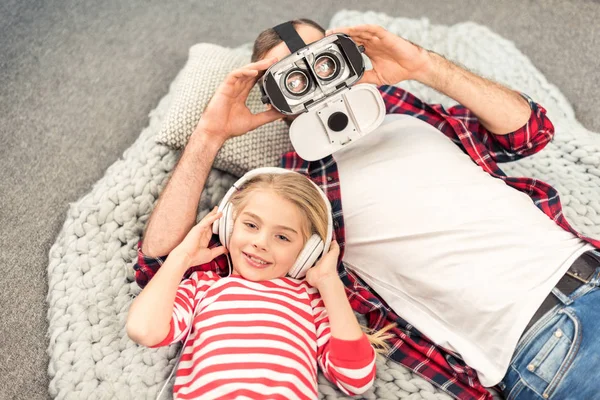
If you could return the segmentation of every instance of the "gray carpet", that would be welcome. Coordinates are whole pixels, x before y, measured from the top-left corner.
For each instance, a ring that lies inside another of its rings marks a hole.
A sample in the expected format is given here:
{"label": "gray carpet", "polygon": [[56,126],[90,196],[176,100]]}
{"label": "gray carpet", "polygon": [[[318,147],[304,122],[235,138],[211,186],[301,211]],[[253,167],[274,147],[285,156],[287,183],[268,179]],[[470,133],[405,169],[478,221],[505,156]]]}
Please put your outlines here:
{"label": "gray carpet", "polygon": [[[139,0],[98,2],[69,0],[24,1],[2,0],[0,7],[0,182],[0,399],[47,399],[46,272],[49,250],[64,220],[67,205],[87,193],[108,167],[132,144],[148,121],[148,113],[167,92],[169,84],[185,63],[188,47],[197,42],[211,42],[227,46],[235,46],[253,40],[258,31],[287,19],[306,15],[326,26],[334,13],[343,6],[319,1],[299,1],[287,4],[265,1],[177,1]],[[484,24],[515,43],[552,83],[556,84],[574,106],[577,117],[588,129],[600,132],[600,116],[595,112],[600,106],[600,71],[597,66],[600,3],[596,1],[510,0],[495,3],[472,0],[445,2],[427,0],[362,2],[355,0],[342,3],[345,8],[383,11],[393,16],[428,17],[432,23],[449,24],[470,20]]]}

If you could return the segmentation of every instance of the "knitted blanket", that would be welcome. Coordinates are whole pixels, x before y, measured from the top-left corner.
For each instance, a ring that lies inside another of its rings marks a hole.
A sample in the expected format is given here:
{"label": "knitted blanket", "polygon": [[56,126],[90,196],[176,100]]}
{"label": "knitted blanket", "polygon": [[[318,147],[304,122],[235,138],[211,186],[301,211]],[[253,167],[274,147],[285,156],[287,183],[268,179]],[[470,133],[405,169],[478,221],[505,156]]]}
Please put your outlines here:
{"label": "knitted blanket", "polygon": [[[133,281],[132,267],[136,257],[136,245],[158,196],[177,160],[178,153],[156,143],[155,139],[171,102],[172,89],[150,114],[150,121],[137,140],[94,186],[91,192],[70,206],[63,228],[49,254],[49,291],[48,295],[50,396],[61,399],[154,399],[173,367],[179,345],[152,350],[138,346],[128,339],[124,329],[128,308],[139,289]],[[342,11],[333,16],[330,27],[368,23],[375,23],[461,63],[476,72],[525,92],[547,108],[549,116],[556,126],[556,138],[540,154],[503,166],[506,174],[531,176],[549,182],[560,192],[567,219],[578,229],[591,236],[600,237],[600,136],[586,130],[575,120],[573,110],[564,97],[511,43],[482,26],[472,23],[463,23],[452,26],[431,25],[427,19],[414,20],[390,17],[383,14]],[[397,399],[450,399],[430,383],[398,365],[380,357],[375,385],[362,398]],[[199,218],[217,203],[236,178],[213,168],[199,206]],[[451,100],[415,82],[405,82],[400,85],[428,102],[440,102],[449,106]],[[320,398],[335,399],[345,398],[321,375],[319,381]]]}

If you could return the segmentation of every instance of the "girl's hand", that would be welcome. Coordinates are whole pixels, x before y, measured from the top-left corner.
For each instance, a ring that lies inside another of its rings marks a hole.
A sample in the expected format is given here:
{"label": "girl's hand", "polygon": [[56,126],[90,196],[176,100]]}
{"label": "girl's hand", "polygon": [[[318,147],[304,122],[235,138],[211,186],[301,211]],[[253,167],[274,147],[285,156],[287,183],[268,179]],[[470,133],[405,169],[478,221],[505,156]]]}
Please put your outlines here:
{"label": "girl's hand", "polygon": [[212,224],[222,216],[222,212],[217,212],[217,206],[212,211],[205,216],[201,221],[192,228],[183,240],[172,252],[178,254],[186,259],[186,268],[207,263],[211,261],[215,258],[227,252],[225,246],[219,246],[212,248],[207,247],[212,235]]}
{"label": "girl's hand", "polygon": [[276,62],[277,58],[271,58],[252,63],[229,73],[226,78],[217,89],[203,113],[196,130],[219,138],[223,141],[233,137],[242,135],[267,123],[272,122],[283,117],[282,114],[273,109],[253,115],[246,103],[248,95],[260,76],[260,72],[267,69]]}
{"label": "girl's hand", "polygon": [[430,60],[428,51],[396,35],[377,25],[360,25],[352,27],[345,27],[327,31],[326,35],[337,33],[343,33],[349,36],[356,44],[365,46],[365,53],[372,62],[373,69],[366,71],[358,83],[370,83],[379,85],[393,85],[405,80],[416,79],[427,70]]}
{"label": "girl's hand", "polygon": [[315,266],[309,269],[306,275],[306,279],[309,284],[319,290],[325,285],[329,284],[331,282],[341,281],[337,271],[337,267],[340,250],[339,246],[335,240],[331,242],[329,251],[317,262]]}

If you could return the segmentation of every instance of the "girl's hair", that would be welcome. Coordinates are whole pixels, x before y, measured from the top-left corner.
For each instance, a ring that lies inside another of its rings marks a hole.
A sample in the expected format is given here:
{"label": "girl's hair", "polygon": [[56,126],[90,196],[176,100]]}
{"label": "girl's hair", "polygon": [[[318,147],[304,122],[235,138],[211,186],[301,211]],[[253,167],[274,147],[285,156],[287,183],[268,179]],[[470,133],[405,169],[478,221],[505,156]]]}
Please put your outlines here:
{"label": "girl's hair", "polygon": [[[296,205],[306,217],[302,233],[305,243],[312,234],[318,234],[324,242],[327,234],[328,210],[319,190],[308,178],[298,173],[284,173],[280,174],[266,173],[252,178],[245,182],[240,189],[231,196],[230,202],[234,208],[234,220],[247,203],[250,194],[258,190],[272,190],[273,192]],[[378,331],[374,331],[361,325],[373,347],[377,353],[384,353],[388,351],[389,347],[386,340],[393,336],[387,332],[396,326],[391,324]]]}
{"label": "girl's hair", "polygon": [[[261,32],[254,42],[253,50],[251,60],[251,62],[255,62],[263,58],[265,54],[282,41],[273,28],[269,28]],[[290,21],[295,29],[300,25],[308,25],[320,31],[325,36],[325,29],[316,22],[309,19],[303,18],[301,19],[297,19]]]}
{"label": "girl's hair", "polygon": [[288,173],[278,174],[264,173],[256,176],[249,180],[231,197],[230,201],[234,208],[234,220],[237,216],[237,212],[241,211],[245,206],[248,200],[248,195],[257,190],[270,190],[297,206],[305,218],[302,235],[305,243],[312,234],[317,234],[325,243],[327,234],[328,222],[328,209],[320,192],[308,178],[298,173]]}

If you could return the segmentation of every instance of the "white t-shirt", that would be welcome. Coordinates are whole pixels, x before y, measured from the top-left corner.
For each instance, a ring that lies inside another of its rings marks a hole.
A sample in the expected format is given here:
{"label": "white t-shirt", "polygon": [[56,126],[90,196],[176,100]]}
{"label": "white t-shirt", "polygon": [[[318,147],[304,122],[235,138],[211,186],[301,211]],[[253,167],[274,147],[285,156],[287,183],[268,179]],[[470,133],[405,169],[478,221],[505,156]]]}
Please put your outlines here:
{"label": "white t-shirt", "polygon": [[561,228],[533,204],[530,197],[488,174],[444,134],[425,122],[407,115],[388,115],[379,129],[334,154],[339,171],[346,237],[345,263],[363,279],[401,316],[437,344],[460,355],[477,372],[483,386],[494,386],[504,377],[517,343],[531,317],[575,259],[583,252],[593,247]]}

